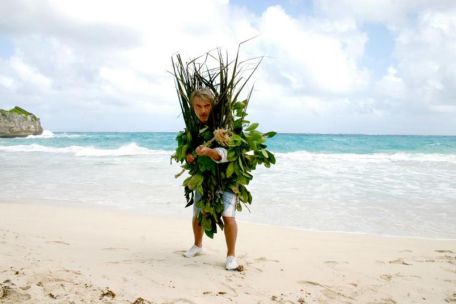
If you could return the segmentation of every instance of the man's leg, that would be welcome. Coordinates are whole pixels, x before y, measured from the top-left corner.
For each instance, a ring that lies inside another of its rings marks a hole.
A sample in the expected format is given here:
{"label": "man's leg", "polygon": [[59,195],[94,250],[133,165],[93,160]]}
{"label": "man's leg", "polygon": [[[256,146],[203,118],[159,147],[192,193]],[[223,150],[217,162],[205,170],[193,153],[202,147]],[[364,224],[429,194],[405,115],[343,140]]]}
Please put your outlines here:
{"label": "man's leg", "polygon": [[194,245],[199,246],[197,247],[202,247],[203,231],[202,227],[198,224],[198,220],[197,216],[193,216],[192,222],[194,237]]}
{"label": "man's leg", "polygon": [[227,247],[227,256],[235,256],[235,248],[237,236],[238,229],[236,221],[234,217],[229,217],[223,216],[224,226],[224,230]]}
{"label": "man's leg", "polygon": [[184,256],[190,258],[202,253],[202,244],[203,232],[202,227],[198,225],[198,220],[196,216],[193,216],[192,223],[193,230],[194,236],[194,245],[184,253]]}

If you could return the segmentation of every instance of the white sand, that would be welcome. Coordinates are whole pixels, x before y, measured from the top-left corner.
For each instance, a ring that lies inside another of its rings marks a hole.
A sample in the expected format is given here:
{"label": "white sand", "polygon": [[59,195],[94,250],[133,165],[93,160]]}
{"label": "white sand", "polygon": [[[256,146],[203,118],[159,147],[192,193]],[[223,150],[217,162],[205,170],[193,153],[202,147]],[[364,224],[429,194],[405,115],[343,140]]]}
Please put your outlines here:
{"label": "white sand", "polygon": [[0,203],[0,303],[134,303],[213,303],[452,303],[456,303],[456,241],[382,237],[350,234],[312,232],[240,222],[237,255],[245,269],[241,272],[224,271],[225,245],[223,233],[218,233],[214,240],[204,239],[206,254],[190,259],[181,255],[192,243],[191,220],[152,217],[113,211],[19,204]]}

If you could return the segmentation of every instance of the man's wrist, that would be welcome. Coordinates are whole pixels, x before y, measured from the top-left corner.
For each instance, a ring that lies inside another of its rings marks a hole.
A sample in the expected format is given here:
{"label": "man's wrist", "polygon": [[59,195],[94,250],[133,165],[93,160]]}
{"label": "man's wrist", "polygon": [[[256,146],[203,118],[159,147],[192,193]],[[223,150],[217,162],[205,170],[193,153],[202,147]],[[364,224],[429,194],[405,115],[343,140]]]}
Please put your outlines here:
{"label": "man's wrist", "polygon": [[212,149],[211,149],[209,153],[211,154],[209,155],[212,159],[217,161],[221,160],[222,157],[220,155],[216,150]]}

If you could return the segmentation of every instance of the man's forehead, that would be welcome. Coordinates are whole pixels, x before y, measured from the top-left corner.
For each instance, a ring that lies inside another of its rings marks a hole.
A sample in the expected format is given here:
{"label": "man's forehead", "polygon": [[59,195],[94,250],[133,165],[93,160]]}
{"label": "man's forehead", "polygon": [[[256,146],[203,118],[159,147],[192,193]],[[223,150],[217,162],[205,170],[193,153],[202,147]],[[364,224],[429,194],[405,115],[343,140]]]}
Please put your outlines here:
{"label": "man's forehead", "polygon": [[195,96],[193,104],[194,103],[195,104],[202,105],[211,104],[211,101],[209,99],[200,97],[196,97]]}

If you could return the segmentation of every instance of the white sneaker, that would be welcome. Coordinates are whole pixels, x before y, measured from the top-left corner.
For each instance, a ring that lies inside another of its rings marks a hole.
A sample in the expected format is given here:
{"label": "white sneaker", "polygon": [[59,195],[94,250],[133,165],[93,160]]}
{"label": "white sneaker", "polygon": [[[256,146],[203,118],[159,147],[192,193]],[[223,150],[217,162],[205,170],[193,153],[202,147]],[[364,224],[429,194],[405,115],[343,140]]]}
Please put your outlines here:
{"label": "white sneaker", "polygon": [[203,252],[202,247],[199,247],[195,245],[194,244],[191,248],[186,251],[183,255],[188,258],[193,257],[197,255],[202,253]]}
{"label": "white sneaker", "polygon": [[227,256],[225,264],[226,268],[226,270],[234,270],[238,269],[239,265],[237,262],[236,257],[232,256]]}

